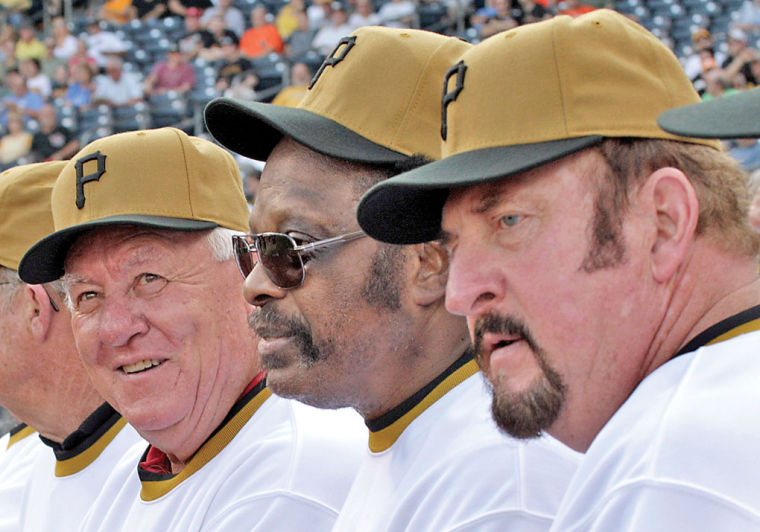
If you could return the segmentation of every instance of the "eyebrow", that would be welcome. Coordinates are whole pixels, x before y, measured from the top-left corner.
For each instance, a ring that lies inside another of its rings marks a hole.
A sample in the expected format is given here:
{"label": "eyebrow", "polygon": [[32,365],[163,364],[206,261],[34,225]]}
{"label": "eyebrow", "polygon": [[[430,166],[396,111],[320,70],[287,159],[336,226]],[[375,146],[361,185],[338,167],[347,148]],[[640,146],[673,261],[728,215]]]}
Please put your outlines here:
{"label": "eyebrow", "polygon": [[489,184],[486,188],[480,195],[480,197],[470,211],[474,214],[486,214],[502,202],[505,194],[504,183],[500,182]]}

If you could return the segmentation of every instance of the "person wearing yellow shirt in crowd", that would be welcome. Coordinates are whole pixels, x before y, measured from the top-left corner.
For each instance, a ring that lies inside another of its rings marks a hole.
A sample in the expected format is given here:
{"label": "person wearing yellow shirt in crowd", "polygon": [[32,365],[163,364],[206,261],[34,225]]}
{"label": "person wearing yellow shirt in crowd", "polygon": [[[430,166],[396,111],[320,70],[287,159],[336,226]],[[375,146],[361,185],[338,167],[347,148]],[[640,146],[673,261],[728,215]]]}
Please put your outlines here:
{"label": "person wearing yellow shirt in crowd", "polygon": [[15,56],[18,61],[35,58],[38,59],[43,59],[47,58],[48,52],[47,46],[37,38],[34,28],[30,25],[23,25],[19,31],[19,39],[16,44],[15,49]]}
{"label": "person wearing yellow shirt in crowd", "polygon": [[292,107],[297,107],[300,101],[307,92],[311,80],[312,74],[307,64],[300,62],[296,62],[291,66],[290,76],[291,84],[283,89],[277,94],[272,102],[274,104]]}

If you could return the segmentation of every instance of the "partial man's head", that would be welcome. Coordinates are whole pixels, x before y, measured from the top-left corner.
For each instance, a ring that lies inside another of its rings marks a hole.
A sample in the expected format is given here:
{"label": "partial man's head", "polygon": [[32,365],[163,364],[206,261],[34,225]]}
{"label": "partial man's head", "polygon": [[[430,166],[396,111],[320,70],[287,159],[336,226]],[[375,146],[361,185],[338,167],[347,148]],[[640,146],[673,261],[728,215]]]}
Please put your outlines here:
{"label": "partial man's head", "polygon": [[[444,320],[452,319],[454,324],[436,332],[442,343],[463,332],[462,321],[449,316],[443,307],[446,260],[440,244],[406,247],[382,244],[361,236],[355,217],[355,205],[368,187],[417,164],[439,157],[438,126],[440,80],[452,62],[471,45],[428,32],[365,27],[344,38],[316,74],[306,95],[296,109],[227,99],[214,100],[206,109],[206,124],[220,143],[243,155],[266,162],[250,221],[251,235],[238,252],[245,277],[245,298],[259,308],[250,323],[262,340],[258,346],[274,392],[322,407],[354,406],[367,418],[387,405],[372,403],[380,397],[386,402],[403,384],[383,381],[383,375],[406,367],[411,380],[414,366],[421,363],[424,339]],[[421,329],[426,318],[428,331]]]}
{"label": "partial man's head", "polygon": [[715,141],[676,137],[657,127],[657,115],[669,108],[699,100],[675,56],[645,29],[613,11],[600,10],[574,19],[564,16],[501,33],[466,52],[443,86],[441,135],[444,159],[374,186],[363,198],[357,211],[360,224],[369,235],[387,242],[408,244],[442,237],[451,254],[446,300],[448,310],[467,317],[481,367],[494,387],[494,414],[501,427],[517,437],[535,437],[545,429],[577,449],[584,449],[644,376],[687,341],[685,330],[664,334],[673,321],[672,305],[685,271],[705,259],[701,251],[692,257],[694,244],[752,261],[759,243],[746,224],[747,200],[744,175]]}
{"label": "partial man's head", "polygon": [[19,269],[22,278],[33,283],[46,282],[63,277],[77,347],[97,389],[146,439],[180,462],[187,460],[215,429],[259,369],[254,340],[247,326],[248,306],[239,292],[239,274],[232,254],[231,235],[246,230],[248,211],[237,166],[227,152],[207,140],[191,137],[175,128],[124,133],[96,140],[78,152],[64,168],[52,192],[52,208],[56,231],[33,246],[25,255]]}
{"label": "partial man's head", "polygon": [[94,392],[76,351],[70,325],[70,315],[64,304],[60,282],[30,285],[20,279],[17,271],[20,259],[29,247],[53,231],[53,221],[50,206],[50,194],[54,183],[63,166],[64,162],[46,162],[15,167],[0,174],[0,263],[0,333],[4,339],[0,348],[0,403],[18,419],[28,424],[50,439],[60,442],[102,401]]}

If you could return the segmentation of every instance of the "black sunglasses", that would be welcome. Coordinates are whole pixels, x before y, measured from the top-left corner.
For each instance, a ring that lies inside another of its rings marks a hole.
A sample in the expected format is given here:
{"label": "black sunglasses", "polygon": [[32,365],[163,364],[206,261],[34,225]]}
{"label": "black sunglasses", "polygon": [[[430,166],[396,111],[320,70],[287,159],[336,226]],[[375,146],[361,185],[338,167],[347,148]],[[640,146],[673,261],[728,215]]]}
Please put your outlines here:
{"label": "black sunglasses", "polygon": [[339,236],[302,245],[298,245],[292,237],[286,234],[278,233],[269,233],[238,235],[232,237],[233,246],[238,267],[245,279],[250,273],[259,261],[262,265],[269,279],[278,287],[284,289],[294,289],[300,287],[305,280],[304,260],[303,256],[316,249],[347,242],[367,236],[363,231],[356,231]]}

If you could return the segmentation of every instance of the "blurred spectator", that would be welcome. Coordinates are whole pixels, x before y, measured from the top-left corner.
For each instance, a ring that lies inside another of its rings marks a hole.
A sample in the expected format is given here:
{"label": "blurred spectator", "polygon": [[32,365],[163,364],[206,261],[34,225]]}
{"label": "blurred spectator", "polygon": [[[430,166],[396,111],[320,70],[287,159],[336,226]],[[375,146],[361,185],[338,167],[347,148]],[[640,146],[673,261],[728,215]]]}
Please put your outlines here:
{"label": "blurred spectator", "polygon": [[492,5],[496,13],[487,17],[480,29],[480,34],[481,38],[486,38],[503,31],[514,28],[522,23],[524,16],[522,8],[519,4],[513,5],[514,0],[492,0]]}
{"label": "blurred spectator", "polygon": [[279,54],[283,52],[283,42],[274,24],[267,22],[267,9],[262,5],[255,5],[251,12],[251,17],[252,27],[245,32],[242,37],[240,43],[241,52],[247,57],[256,58],[274,52]]}
{"label": "blurred spectator", "polygon": [[24,24],[19,31],[19,37],[15,47],[15,58],[20,61],[26,59],[34,58],[39,59],[45,59],[48,54],[48,49],[46,45],[37,38],[35,30],[30,24]]}
{"label": "blurred spectator", "polygon": [[55,65],[55,66],[51,80],[52,86],[52,91],[51,98],[55,99],[64,98],[70,82],[70,72],[67,64],[59,63]]}
{"label": "blurred spectator", "polygon": [[18,70],[12,70],[7,73],[6,80],[7,85],[11,92],[3,98],[3,106],[5,109],[0,121],[4,126],[7,122],[7,115],[11,112],[20,114],[25,119],[25,123],[31,118],[37,118],[38,114],[44,103],[43,98],[38,94],[28,90],[25,79]]}
{"label": "blurred spectator", "polygon": [[0,162],[3,170],[12,166],[22,157],[28,155],[31,149],[32,141],[32,135],[28,132],[24,130],[24,122],[23,117],[18,113],[12,112],[7,115],[7,134],[0,139]]}
{"label": "blurred spectator", "polygon": [[121,25],[131,20],[134,16],[134,10],[132,6],[132,0],[106,0],[98,11],[98,19],[108,23]]}
{"label": "blurred spectator", "polygon": [[702,74],[705,85],[705,90],[701,97],[704,102],[709,100],[738,92],[737,90],[733,88],[727,80],[724,71],[718,68],[712,68]]}
{"label": "blurred spectator", "polygon": [[559,11],[559,14],[565,15],[569,15],[573,17],[576,17],[581,15],[592,11],[596,9],[595,7],[587,4],[582,4],[580,0],[564,0],[564,8]]}
{"label": "blurred spectator", "polygon": [[217,5],[206,10],[203,14],[200,21],[202,26],[208,27],[211,20],[215,17],[221,17],[225,24],[226,28],[234,32],[239,39],[245,31],[245,18],[242,12],[234,6],[232,0],[217,0]]}
{"label": "blurred spectator", "polygon": [[40,71],[41,68],[39,60],[33,58],[20,61],[19,66],[19,71],[26,80],[26,84],[28,89],[41,95],[45,99],[49,98],[52,92],[52,84],[50,78],[45,74]]}
{"label": "blurred spectator", "polygon": [[202,11],[213,6],[212,2],[209,0],[168,0],[167,6],[170,12],[175,15],[184,16],[188,9],[197,9]]}
{"label": "blurred spectator", "polygon": [[39,114],[39,131],[34,134],[31,147],[31,151],[36,155],[37,160],[63,160],[68,159],[79,150],[79,142],[70,130],[60,125],[58,119],[56,109],[53,105],[47,104],[42,109]]}
{"label": "blurred spectator", "polygon": [[747,31],[755,31],[760,29],[760,0],[744,0],[739,10],[735,13],[734,24],[737,28]]}
{"label": "blurred spectator", "polygon": [[341,38],[350,34],[354,30],[348,23],[348,16],[342,3],[336,1],[331,4],[331,10],[329,22],[318,31],[314,37],[312,43],[312,47],[323,55],[327,55],[331,53]]}
{"label": "blurred spectator", "polygon": [[67,25],[62,17],[56,17],[52,22],[52,35],[51,40],[52,52],[53,58],[63,61],[67,61],[77,52],[77,38],[71,34]]}
{"label": "blurred spectator", "polygon": [[758,139],[751,138],[732,140],[729,150],[730,154],[740,162],[742,166],[746,171],[751,172],[760,169],[760,144],[758,144]]}
{"label": "blurred spectator", "polygon": [[87,50],[87,54],[94,58],[95,62],[99,68],[104,68],[107,60],[107,56],[120,55],[124,54],[127,49],[127,44],[117,35],[113,32],[102,30],[97,20],[91,19],[88,23],[87,29],[88,33],[86,38]]}
{"label": "blurred spectator", "polygon": [[64,96],[65,104],[77,109],[86,108],[90,106],[92,102],[95,89],[91,68],[84,64],[79,64],[72,69],[71,73],[73,81],[68,87]]}
{"label": "blurred spectator", "polygon": [[333,0],[313,0],[311,4],[307,7],[306,11],[309,18],[310,26],[316,30],[320,29],[324,25],[329,21],[330,10],[330,6]]}
{"label": "blurred spectator", "polygon": [[310,20],[308,16],[305,12],[300,12],[297,16],[299,24],[298,28],[291,34],[285,47],[285,52],[288,58],[293,59],[303,56],[311,49],[313,39],[316,34],[317,30],[310,27]]}
{"label": "blurred spectator", "polygon": [[198,55],[208,61],[216,61],[221,58],[221,43],[224,38],[232,39],[235,43],[239,45],[239,40],[237,34],[226,27],[224,19],[220,16],[215,16],[210,19],[207,30],[213,37],[213,43],[208,47],[203,47]]}
{"label": "blurred spectator", "polygon": [[712,36],[708,30],[702,28],[695,31],[692,35],[692,41],[695,47],[695,52],[686,58],[683,65],[685,71],[694,84],[695,87],[701,95],[705,89],[705,83],[703,77],[704,73],[712,69],[717,67],[725,62],[726,57],[721,51],[715,51]]}
{"label": "blurred spectator", "polygon": [[33,4],[32,0],[0,0],[0,9],[6,13],[9,25],[19,25],[27,21],[25,16],[25,12],[31,9]]}
{"label": "blurred spectator", "polygon": [[348,24],[352,27],[352,31],[360,27],[374,25],[380,25],[382,21],[378,13],[375,12],[372,0],[356,0],[356,9],[354,13],[352,13],[348,20]]}
{"label": "blurred spectator", "polygon": [[729,32],[727,41],[729,52],[728,56],[721,65],[725,71],[726,77],[733,86],[742,85],[742,83],[737,81],[737,76],[742,75],[745,82],[754,86],[758,84],[758,80],[755,78],[751,68],[751,64],[756,58],[756,51],[747,45],[748,39],[747,34],[739,28],[732,28]]}
{"label": "blurred spectator", "polygon": [[70,70],[81,64],[88,66],[93,73],[94,74],[98,72],[99,68],[94,57],[90,55],[86,41],[80,38],[77,42],[77,47],[76,51],[69,60],[68,65]]}
{"label": "blurred spectator", "polygon": [[185,11],[184,20],[186,33],[181,38],[178,43],[181,51],[190,59],[195,58],[202,49],[212,47],[215,41],[214,36],[207,30],[201,28],[200,19],[202,11],[196,8],[190,8]]}
{"label": "blurred spectator", "polygon": [[290,73],[290,85],[282,89],[275,97],[271,103],[291,107],[296,107],[308,90],[308,86],[312,78],[312,74],[307,64],[302,62],[296,62],[291,66]]}
{"label": "blurred spectator", "polygon": [[181,93],[187,92],[195,86],[196,82],[195,74],[192,66],[188,63],[185,55],[175,45],[168,50],[166,59],[155,64],[151,72],[147,77],[144,84],[144,90],[146,94],[153,95],[163,93],[169,91],[175,91]]}
{"label": "blurred spectator", "polygon": [[95,80],[96,89],[93,98],[93,103],[98,105],[102,103],[111,106],[132,105],[142,100],[143,96],[142,84],[135,74],[123,72],[123,61],[118,57],[110,57],[107,61],[105,69],[106,74],[98,76]]}
{"label": "blurred spectator", "polygon": [[305,7],[304,0],[291,0],[281,7],[275,18],[275,24],[282,39],[287,41],[293,32],[297,30],[299,26],[298,17],[300,13],[305,12]]}
{"label": "blurred spectator", "polygon": [[132,4],[134,11],[133,16],[141,21],[145,21],[158,18],[166,15],[169,13],[167,4],[168,0],[132,0]]}
{"label": "blurred spectator", "polygon": [[248,59],[243,56],[239,49],[232,40],[227,38],[223,39],[221,48],[222,56],[221,64],[219,66],[217,81],[215,87],[219,94],[230,96],[237,93],[246,92],[250,94],[255,92],[254,90],[259,80],[255,73],[252,63]]}
{"label": "blurred spectator", "polygon": [[14,27],[8,24],[1,26],[0,29],[0,63],[2,66],[2,72],[3,74],[9,69],[15,66],[15,47],[17,39],[16,31]]}
{"label": "blurred spectator", "polygon": [[415,4],[409,0],[392,0],[383,4],[378,11],[378,13],[384,25],[395,27],[410,27],[413,21],[413,16],[415,12]]}

